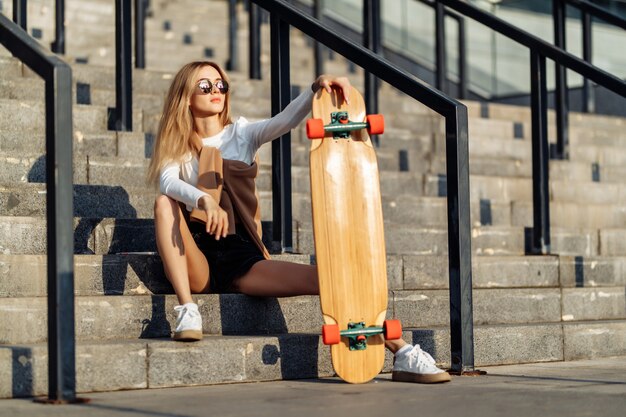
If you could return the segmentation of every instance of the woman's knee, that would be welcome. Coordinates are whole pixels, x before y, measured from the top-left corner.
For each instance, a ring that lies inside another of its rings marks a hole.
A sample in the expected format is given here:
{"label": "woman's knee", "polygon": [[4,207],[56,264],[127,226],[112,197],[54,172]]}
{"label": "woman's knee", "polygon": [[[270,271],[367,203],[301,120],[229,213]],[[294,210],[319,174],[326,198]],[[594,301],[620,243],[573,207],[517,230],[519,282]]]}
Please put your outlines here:
{"label": "woman's knee", "polygon": [[155,199],[154,208],[154,212],[155,218],[159,217],[168,216],[173,216],[174,212],[176,201],[165,195],[160,195]]}

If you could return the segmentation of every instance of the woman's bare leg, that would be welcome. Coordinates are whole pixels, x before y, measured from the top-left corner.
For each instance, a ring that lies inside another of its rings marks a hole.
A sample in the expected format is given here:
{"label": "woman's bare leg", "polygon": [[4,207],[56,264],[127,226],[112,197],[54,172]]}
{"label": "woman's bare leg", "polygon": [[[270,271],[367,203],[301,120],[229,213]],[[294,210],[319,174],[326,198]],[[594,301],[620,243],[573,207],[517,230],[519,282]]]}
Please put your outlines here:
{"label": "woman's bare leg", "polygon": [[248,272],[234,283],[236,291],[250,296],[269,297],[283,297],[303,295],[318,295],[319,291],[317,275],[317,267],[310,265],[298,264],[289,262],[269,260],[265,260],[256,263]]}
{"label": "woman's bare leg", "polygon": [[209,268],[205,257],[194,242],[179,205],[176,201],[164,195],[159,195],[155,202],[154,212],[157,248],[162,260],[167,278],[171,283],[181,304],[192,302],[191,293],[205,292],[209,285]]}
{"label": "woman's bare leg", "polygon": [[[303,295],[319,295],[319,287],[316,266],[291,263],[287,262],[266,260],[256,263],[250,270],[250,271],[236,282],[236,290],[244,294],[254,296],[269,297],[281,297]],[[386,340],[385,345],[392,353],[396,353],[400,349],[407,344],[403,339],[396,340]]]}

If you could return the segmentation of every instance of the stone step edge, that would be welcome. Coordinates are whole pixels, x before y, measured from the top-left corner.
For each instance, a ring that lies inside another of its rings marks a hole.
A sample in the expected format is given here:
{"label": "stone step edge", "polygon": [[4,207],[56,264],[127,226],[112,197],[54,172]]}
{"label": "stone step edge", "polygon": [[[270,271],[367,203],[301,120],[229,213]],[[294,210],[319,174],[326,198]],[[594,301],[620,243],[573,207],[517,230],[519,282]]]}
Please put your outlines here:
{"label": "stone step edge", "polygon": [[[533,290],[512,290],[511,295],[505,290],[480,290],[475,294],[478,301],[473,322],[477,325],[547,323],[569,323],[580,321],[626,320],[623,304],[619,302],[619,296],[623,298],[624,286],[605,290],[608,298],[596,297],[597,289],[580,291],[551,289]],[[236,295],[221,296],[207,295],[194,297],[201,311],[205,333],[213,335],[256,335],[317,332],[323,324],[317,295],[278,299],[274,298],[259,299]],[[99,340],[125,338],[148,338],[169,337],[175,325],[176,318],[173,308],[178,303],[174,295],[144,297],[142,301],[132,296],[112,296],[86,297],[77,303],[76,338],[80,340]],[[449,308],[448,291],[444,290],[395,292],[387,312],[387,318],[397,317],[408,327],[428,327],[445,326],[449,321]],[[1,338],[3,344],[37,343],[47,340],[47,310],[45,297],[1,300],[3,313],[1,318],[7,331]],[[581,312],[577,305],[585,300],[594,297],[598,300]],[[503,293],[507,294],[503,299],[512,302],[512,307],[504,307],[497,296]],[[483,303],[494,295],[497,301]],[[109,317],[104,323],[97,317]],[[502,309],[501,315],[493,315]],[[536,307],[545,304],[545,309]]]}
{"label": "stone step edge", "polygon": [[[77,380],[77,393],[104,391],[268,381],[286,379],[321,378],[334,376],[328,350],[317,334],[304,333],[273,336],[227,336],[205,337],[203,341],[191,344],[175,342],[168,339],[118,340],[103,342],[78,343],[76,348]],[[479,326],[474,328],[476,366],[557,361],[626,355],[626,320],[610,322]],[[25,397],[47,394],[47,343],[18,346],[0,345],[0,398]],[[440,367],[447,368],[450,362],[449,333],[445,327],[424,329],[404,329],[404,340],[419,344],[436,358]],[[622,340],[621,345],[605,351],[583,350],[602,339],[602,332],[612,332],[617,335],[612,340]],[[575,348],[577,332],[576,326],[586,326],[586,333],[595,333],[595,338],[587,343],[579,341],[583,348]],[[390,372],[392,365],[392,355],[387,351],[383,372]],[[536,347],[540,341],[543,350],[539,353]]]}
{"label": "stone step edge", "polygon": [[[473,289],[548,288],[598,288],[619,286],[624,283],[616,274],[626,265],[626,257],[584,257],[580,259],[570,256],[473,256]],[[107,295],[160,295],[172,294],[172,289],[165,277],[160,259],[155,253],[119,255],[75,255],[75,296],[106,296],[101,278],[96,276],[103,273],[108,267],[113,274],[109,284],[121,286],[123,291]],[[413,290],[448,290],[448,258],[443,255],[399,255],[389,254],[387,258],[388,272],[389,291]],[[0,297],[45,297],[47,278],[46,265],[47,255],[10,255],[0,254],[0,264],[4,269],[4,285],[0,285]],[[310,265],[316,264],[314,255],[298,254],[272,254],[272,260],[286,261]],[[514,277],[502,282],[492,280],[493,268],[500,270],[500,265],[511,266],[510,274]],[[542,281],[531,278],[521,282],[519,276],[541,275]],[[154,278],[149,280],[141,279],[139,274],[149,275]],[[144,265],[146,270],[136,271],[137,265]],[[604,274],[613,275],[613,279],[604,279]],[[513,280],[516,285],[504,284]],[[162,285],[153,288],[159,281]],[[19,287],[16,292],[10,288]]]}

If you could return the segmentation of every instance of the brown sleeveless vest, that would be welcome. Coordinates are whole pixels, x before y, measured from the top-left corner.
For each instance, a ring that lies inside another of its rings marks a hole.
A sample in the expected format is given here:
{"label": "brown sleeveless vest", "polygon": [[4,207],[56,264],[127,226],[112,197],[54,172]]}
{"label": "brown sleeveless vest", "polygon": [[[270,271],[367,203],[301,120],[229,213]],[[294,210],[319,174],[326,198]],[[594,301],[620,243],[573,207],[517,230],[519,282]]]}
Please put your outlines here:
{"label": "brown sleeveless vest", "polygon": [[[235,234],[235,227],[236,221],[243,225],[254,242],[266,259],[270,259],[270,255],[262,241],[262,230],[260,218],[260,205],[255,183],[255,179],[258,174],[258,165],[256,160],[251,166],[241,161],[223,160],[219,149],[212,147],[204,147],[200,150],[198,169],[198,179],[197,188],[213,197],[227,214],[229,227],[228,234]],[[191,220],[206,223],[206,214],[203,210],[193,209],[191,215]]]}

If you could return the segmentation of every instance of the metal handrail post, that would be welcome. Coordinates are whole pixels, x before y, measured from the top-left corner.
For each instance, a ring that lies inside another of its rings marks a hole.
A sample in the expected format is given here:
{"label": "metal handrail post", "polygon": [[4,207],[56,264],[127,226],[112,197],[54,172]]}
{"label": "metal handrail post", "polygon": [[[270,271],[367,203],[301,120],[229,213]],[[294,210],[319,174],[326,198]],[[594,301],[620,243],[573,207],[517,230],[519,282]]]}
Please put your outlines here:
{"label": "metal handrail post", "polygon": [[144,69],[146,65],[145,60],[145,23],[148,4],[147,0],[135,0],[134,4],[135,6],[135,68]]}
{"label": "metal handrail post", "polygon": [[547,126],[548,122],[547,107],[546,58],[534,50],[530,52],[531,70],[531,106],[532,128],[532,160],[533,214],[533,228],[531,252],[538,254],[549,254],[551,245],[550,238],[549,184],[549,147],[547,135]]}
{"label": "metal handrail post", "polygon": [[116,76],[116,92],[115,129],[119,131],[132,131],[132,53],[131,2],[122,0],[116,0]]}
{"label": "metal handrail post", "polygon": [[262,79],[260,57],[261,53],[260,28],[260,11],[258,5],[250,1],[249,6],[249,16],[248,14],[249,22],[249,79]]}
{"label": "metal handrail post", "polygon": [[56,53],[65,54],[66,49],[65,48],[65,0],[55,0],[55,39],[51,45],[51,50]]}
{"label": "metal handrail post", "polygon": [[[291,133],[289,132],[272,142],[272,171],[273,217],[273,240],[280,243],[281,252],[293,252],[291,167]],[[271,57],[272,115],[280,113],[291,101],[290,69],[289,38],[289,25],[275,15],[270,16]]]}
{"label": "metal handrail post", "polygon": [[468,130],[463,128],[468,125],[467,107],[459,106],[445,116],[446,136],[447,215],[448,223],[448,249],[450,312],[451,366],[452,371],[460,374],[474,370],[473,317],[471,254],[470,199],[469,166],[469,151]]}
{"label": "metal handrail post", "polygon": [[237,35],[238,31],[237,8],[237,0],[229,0],[228,12],[229,32],[228,53],[228,57],[226,65],[226,69],[230,71],[239,71],[238,46],[238,39]]}
{"label": "metal handrail post", "polygon": [[73,255],[74,247],[73,234],[72,119],[72,92],[71,70],[68,66],[55,69],[46,85],[46,148],[47,204],[48,300],[48,353],[50,358],[48,374],[49,382],[49,398],[59,401],[74,401],[76,393],[75,364],[75,341],[74,276]]}
{"label": "metal handrail post", "polygon": [[13,21],[25,31],[27,31],[27,0],[13,0]]}
{"label": "metal handrail post", "polygon": [[447,93],[447,84],[446,80],[447,72],[446,47],[445,32],[445,12],[444,5],[436,2],[435,7],[435,38],[436,46],[435,44],[436,54],[436,88],[445,93]]}
{"label": "metal handrail post", "polygon": [[[582,29],[583,34],[582,39],[582,45],[583,59],[587,62],[592,64],[592,19],[590,13],[584,10],[581,11]],[[583,97],[582,101],[583,107],[583,112],[588,113],[595,113],[595,93],[593,84],[587,77],[583,77],[583,86],[582,91]]]}
{"label": "metal handrail post", "polygon": [[[363,40],[364,46],[376,54],[379,54],[381,50],[381,19],[380,0],[364,0],[363,5]],[[365,70],[364,75],[364,99],[367,112],[374,114],[379,113],[379,83],[377,77]],[[378,146],[379,142],[378,138],[375,134],[371,139],[374,144]]]}
{"label": "metal handrail post", "polygon": [[[555,154],[553,156],[558,159],[569,159],[569,130],[568,132],[569,106],[567,80],[566,68],[557,62],[555,64],[555,101],[556,123],[556,133],[557,133]],[[566,0],[552,0],[553,8],[554,34],[554,42],[556,47],[566,50],[566,39],[565,16]]]}
{"label": "metal handrail post", "polygon": [[458,38],[459,58],[458,67],[459,79],[458,98],[463,99],[467,98],[468,94],[467,78],[467,74],[466,35],[466,27],[465,22],[463,18],[457,19],[458,27]]}
{"label": "metal handrail post", "polygon": [[[322,45],[318,42],[314,40],[314,60],[315,72],[314,76],[316,77],[324,73],[324,61],[322,53]],[[321,20],[322,16],[323,0],[314,0],[313,5],[313,15],[316,20]]]}

